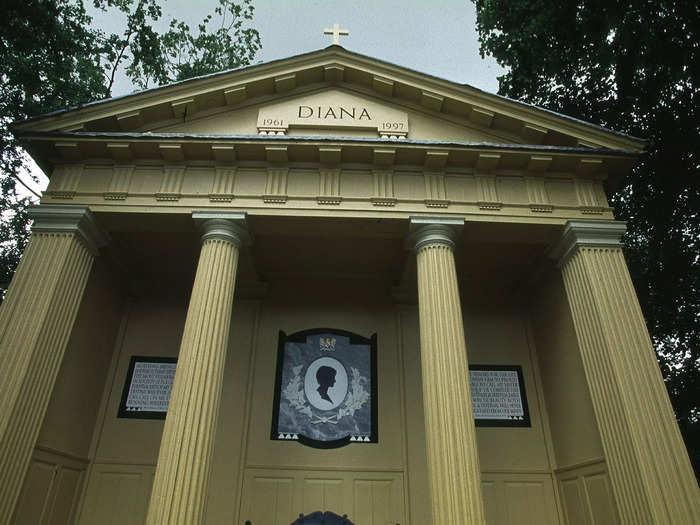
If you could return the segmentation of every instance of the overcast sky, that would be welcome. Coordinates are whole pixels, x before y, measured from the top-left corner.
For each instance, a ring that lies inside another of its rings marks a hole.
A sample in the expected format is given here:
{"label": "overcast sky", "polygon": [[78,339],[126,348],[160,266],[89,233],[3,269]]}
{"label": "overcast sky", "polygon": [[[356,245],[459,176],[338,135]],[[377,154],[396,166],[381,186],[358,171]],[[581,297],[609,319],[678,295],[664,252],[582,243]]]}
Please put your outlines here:
{"label": "overcast sky", "polygon": [[[261,33],[262,49],[255,60],[264,62],[324,48],[332,43],[331,36],[323,35],[323,30],[337,23],[350,32],[350,36],[341,36],[340,44],[347,49],[450,80],[471,85],[492,92],[497,90],[497,76],[503,73],[493,59],[481,59],[475,25],[475,7],[469,0],[254,0],[255,16],[252,24]],[[184,21],[192,27],[198,23],[218,5],[218,0],[164,0],[160,29],[165,29],[172,17]],[[94,23],[108,33],[118,31],[123,27],[123,21],[113,15],[108,16],[93,11]],[[121,95],[133,91],[133,87],[122,75],[113,90],[113,95]],[[43,179],[40,189],[46,187]]]}

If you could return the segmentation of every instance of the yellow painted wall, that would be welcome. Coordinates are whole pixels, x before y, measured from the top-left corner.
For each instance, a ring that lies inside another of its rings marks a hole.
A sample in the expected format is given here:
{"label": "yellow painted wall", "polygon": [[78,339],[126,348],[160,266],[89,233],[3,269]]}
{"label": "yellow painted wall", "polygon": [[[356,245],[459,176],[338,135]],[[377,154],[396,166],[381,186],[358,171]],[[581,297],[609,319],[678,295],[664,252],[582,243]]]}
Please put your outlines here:
{"label": "yellow painted wall", "polygon": [[[554,481],[551,469],[550,450],[547,444],[548,437],[547,420],[543,416],[541,407],[542,401],[534,346],[528,336],[526,318],[522,312],[491,308],[464,306],[464,322],[469,364],[518,365],[522,367],[532,424],[531,428],[477,428],[477,436],[487,523],[491,525],[522,523],[535,525],[561,523],[557,507]],[[425,458],[425,433],[423,420],[418,322],[418,313],[415,307],[402,307],[400,317],[403,337],[406,384],[415,386],[406,390],[407,405],[411,407],[407,421],[408,477],[412,523],[430,523],[430,514],[425,495],[428,491]]]}
{"label": "yellow painted wall", "polygon": [[116,418],[131,355],[148,356],[171,357],[177,356],[186,313],[187,297],[183,289],[178,291],[158,290],[159,296],[154,295],[132,298],[128,316],[128,322],[123,341],[117,350],[116,373],[113,383],[110,387],[103,427],[99,431],[100,435],[95,454],[95,463],[126,463],[153,464],[159,449],[163,422],[159,420],[141,420]]}
{"label": "yellow painted wall", "polygon": [[[269,280],[268,294],[261,301],[236,299],[207,510],[207,524],[237,523],[250,519],[253,524],[287,525],[300,513],[326,508],[348,513],[357,525],[430,524],[425,452],[417,310],[416,305],[396,306],[384,281],[318,278],[312,282],[289,277]],[[353,445],[333,450],[315,450],[293,442],[270,441],[270,431],[278,331],[292,332],[317,327],[339,328],[365,335],[378,334],[379,410],[379,444]],[[534,343],[528,333],[527,317],[520,311],[509,311],[499,308],[465,307],[465,328],[470,364],[516,364],[522,366],[532,422],[532,428],[479,428],[477,432],[488,524],[516,523],[560,524],[552,468],[553,463]],[[114,361],[115,373],[108,394],[79,524],[144,522],[163,421],[116,419],[116,415],[131,355],[176,356],[186,311],[187,293],[185,285],[157,298],[158,290],[133,299],[123,340]]]}
{"label": "yellow painted wall", "polygon": [[562,508],[570,525],[614,524],[619,522],[604,458],[604,454],[574,330],[572,319],[560,273],[553,269],[545,277],[539,294],[535,301],[531,317],[534,337],[539,353],[539,362],[556,460],[555,474],[561,496]]}
{"label": "yellow painted wall", "polygon": [[[338,281],[297,281],[291,280],[271,281],[269,293],[261,309],[252,380],[251,417],[245,451],[245,473],[239,522],[265,523],[287,525],[301,512],[320,510],[319,505],[340,505],[330,510],[341,511],[366,524],[405,523],[404,498],[404,475],[403,412],[398,357],[398,344],[393,306],[385,284],[360,280]],[[364,445],[357,444],[331,450],[312,449],[293,442],[273,441],[269,439],[276,367],[278,333],[280,329],[288,333],[319,327],[341,328],[367,337],[376,332],[378,336],[378,373],[381,378],[378,403],[380,440],[378,444]]]}
{"label": "yellow painted wall", "polygon": [[514,428],[477,427],[477,437],[487,524],[560,524],[556,500],[554,481],[551,471],[552,459],[548,423],[544,409],[535,347],[530,339],[525,315],[521,309],[491,308],[482,305],[465,308],[464,315],[469,364],[502,365],[521,365],[531,422],[531,427]]}

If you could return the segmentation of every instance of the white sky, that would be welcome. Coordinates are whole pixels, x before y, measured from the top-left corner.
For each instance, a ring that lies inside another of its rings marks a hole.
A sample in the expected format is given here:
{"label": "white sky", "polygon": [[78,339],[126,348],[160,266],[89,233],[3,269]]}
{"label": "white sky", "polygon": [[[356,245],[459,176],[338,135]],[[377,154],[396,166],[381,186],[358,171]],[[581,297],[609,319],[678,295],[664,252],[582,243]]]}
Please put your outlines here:
{"label": "white sky", "polygon": [[[252,24],[261,33],[262,47],[255,60],[264,62],[324,48],[332,43],[332,36],[323,35],[323,29],[338,23],[350,32],[350,36],[341,36],[340,44],[347,49],[446,79],[471,85],[492,92],[497,90],[497,76],[503,74],[503,70],[491,59],[481,59],[475,26],[476,18],[474,5],[467,0],[254,0],[255,16]],[[163,0],[163,18],[158,28],[165,29],[172,17],[184,21],[193,27],[218,5],[218,0]],[[107,16],[99,12],[93,12],[94,23],[106,32],[119,31],[124,22],[113,15]],[[113,96],[127,94],[135,88],[121,75],[113,90]],[[46,186],[46,177],[41,174],[41,184],[32,186],[41,192]],[[41,172],[35,166],[33,173]]]}

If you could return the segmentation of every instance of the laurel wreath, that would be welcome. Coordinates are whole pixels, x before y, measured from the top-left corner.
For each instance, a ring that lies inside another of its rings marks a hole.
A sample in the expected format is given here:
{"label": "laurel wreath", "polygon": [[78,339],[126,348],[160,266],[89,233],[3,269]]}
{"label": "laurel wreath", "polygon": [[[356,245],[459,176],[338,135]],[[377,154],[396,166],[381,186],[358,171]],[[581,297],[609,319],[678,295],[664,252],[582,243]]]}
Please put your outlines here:
{"label": "laurel wreath", "polygon": [[351,367],[351,374],[352,376],[350,388],[344,404],[338,410],[335,414],[328,416],[320,416],[314,413],[311,407],[307,402],[305,397],[300,373],[303,368],[303,364],[292,368],[294,375],[283,391],[283,395],[293,408],[310,418],[312,424],[320,424],[325,423],[336,424],[345,416],[353,417],[355,412],[361,408],[369,400],[370,396],[363,385],[367,380],[362,377],[358,369]]}

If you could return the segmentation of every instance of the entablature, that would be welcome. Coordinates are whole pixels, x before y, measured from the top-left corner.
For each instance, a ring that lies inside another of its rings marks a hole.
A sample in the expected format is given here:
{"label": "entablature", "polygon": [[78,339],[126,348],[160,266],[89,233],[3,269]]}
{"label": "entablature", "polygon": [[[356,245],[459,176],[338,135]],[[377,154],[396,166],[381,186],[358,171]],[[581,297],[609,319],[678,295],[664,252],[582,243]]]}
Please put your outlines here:
{"label": "entablature", "polygon": [[192,136],[165,134],[109,134],[75,133],[40,133],[25,137],[36,148],[45,148],[43,154],[52,160],[54,169],[42,202],[65,202],[112,207],[187,208],[234,206],[244,210],[263,210],[269,213],[305,213],[322,211],[366,215],[387,213],[410,214],[430,212],[474,214],[499,220],[504,217],[543,218],[613,217],[602,186],[609,177],[625,173],[634,161],[634,152],[553,147],[528,147],[505,144],[463,144],[425,141],[258,136]]}

